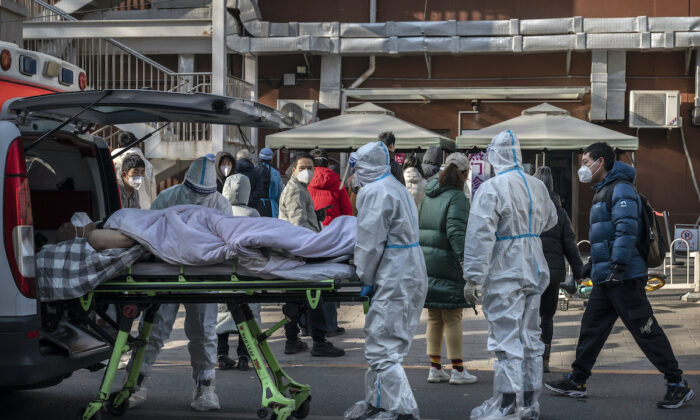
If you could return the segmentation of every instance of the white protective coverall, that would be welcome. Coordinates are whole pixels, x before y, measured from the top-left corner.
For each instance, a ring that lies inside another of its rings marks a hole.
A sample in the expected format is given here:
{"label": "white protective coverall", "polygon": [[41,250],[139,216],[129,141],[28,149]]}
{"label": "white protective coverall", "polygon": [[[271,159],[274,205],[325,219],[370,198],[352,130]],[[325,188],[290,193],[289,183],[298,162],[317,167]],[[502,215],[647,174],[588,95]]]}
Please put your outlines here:
{"label": "white protective coverall", "polygon": [[371,419],[417,418],[419,412],[413,393],[401,363],[408,352],[418,325],[427,291],[427,276],[424,257],[419,244],[418,211],[413,199],[405,188],[390,172],[389,151],[382,142],[374,142],[364,146],[350,156],[355,166],[355,181],[363,186],[357,197],[358,227],[354,258],[358,276],[366,286],[372,286],[374,291],[365,323],[365,358],[370,362],[365,379],[365,400],[357,403],[344,414],[346,419],[366,419],[369,412],[383,410]]}
{"label": "white protective coverall", "polygon": [[489,325],[488,350],[495,352],[498,358],[494,366],[494,396],[471,412],[471,419],[498,418],[518,418],[518,412],[523,410],[523,418],[538,418],[539,409],[538,400],[542,385],[542,355],[545,347],[540,340],[539,315],[540,296],[549,284],[549,272],[539,235],[557,224],[557,212],[543,183],[535,178],[524,173],[519,141],[511,131],[507,130],[496,135],[487,149],[487,158],[497,174],[481,185],[476,193],[471,207],[466,235],[464,262],[464,278],[481,286],[483,295],[483,310]]}
{"label": "white protective coverall", "polygon": [[[151,209],[162,209],[178,205],[189,204],[199,205],[216,209],[227,215],[232,215],[232,208],[228,200],[216,191],[216,175],[213,155],[197,159],[192,163],[186,174],[184,183],[169,188],[160,193],[152,205]],[[186,315],[184,329],[189,341],[188,345],[193,371],[193,378],[196,382],[214,380],[217,348],[217,338],[215,332],[217,320],[217,304],[185,304]],[[179,304],[165,304],[160,306],[154,321],[141,372],[145,376],[149,376],[151,368],[163,346],[165,340],[169,338],[178,312]]]}

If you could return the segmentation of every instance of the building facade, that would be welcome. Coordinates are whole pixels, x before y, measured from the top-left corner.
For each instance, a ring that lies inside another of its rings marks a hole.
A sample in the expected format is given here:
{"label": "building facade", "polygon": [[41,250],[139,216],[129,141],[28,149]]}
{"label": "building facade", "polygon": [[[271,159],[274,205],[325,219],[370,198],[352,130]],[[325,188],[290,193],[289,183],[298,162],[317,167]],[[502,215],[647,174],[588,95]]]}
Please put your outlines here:
{"label": "building facade", "polygon": [[[681,130],[685,136],[690,161],[696,169],[700,168],[700,130],[691,124],[697,95],[696,52],[693,43],[682,45],[681,22],[700,21],[692,16],[700,16],[700,1],[510,1],[483,2],[475,1],[379,1],[374,2],[302,1],[287,3],[259,1],[259,13],[264,21],[274,23],[305,22],[341,22],[340,39],[344,42],[342,23],[376,22],[380,25],[390,21],[396,32],[387,35],[390,44],[393,36],[400,43],[410,37],[449,42],[454,35],[449,26],[472,21],[506,22],[521,28],[513,38],[523,46],[518,52],[487,51],[452,50],[450,45],[439,46],[424,41],[425,55],[410,49],[407,53],[391,51],[376,54],[374,70],[357,88],[408,91],[412,88],[455,88],[492,87],[494,94],[492,99],[466,97],[455,99],[402,99],[400,95],[376,99],[376,103],[395,112],[397,117],[454,138],[460,134],[459,130],[479,129],[520,115],[521,111],[544,101],[570,111],[571,115],[639,138],[639,150],[634,154],[620,154],[619,159],[630,162],[634,159],[638,172],[638,188],[659,211],[669,210],[671,223],[695,223],[700,213],[700,203],[682,143]],[[275,107],[278,99],[297,99],[324,100],[324,54],[258,52],[258,98],[262,102]],[[629,93],[633,90],[659,90],[680,91],[681,128],[669,129],[649,128],[637,129],[628,127]],[[567,207],[576,223],[580,240],[587,237],[588,213],[593,193],[587,186],[579,185],[575,173],[578,168],[580,149],[537,157],[539,163],[546,162],[562,169],[558,188],[568,200]],[[513,98],[498,94],[506,89],[524,87],[588,87],[588,93],[579,99],[565,100],[549,97],[529,99]],[[341,95],[369,69],[369,55],[354,52],[343,55],[341,50]],[[540,37],[570,36],[573,40],[570,48],[553,46],[531,52],[527,49],[529,38],[525,25]],[[618,18],[612,24],[628,21],[647,25],[626,34],[624,28],[594,29],[596,25],[605,26],[605,20],[599,18]],[[433,26],[422,26],[422,35],[413,32],[402,38],[399,23],[431,22]],[[556,25],[561,18],[569,18],[573,26],[569,32],[544,27],[533,29],[537,23],[546,27],[545,19]],[[296,73],[297,66],[306,67],[307,73],[288,86],[284,84],[284,73]],[[321,119],[336,115],[345,104],[341,103],[336,109],[320,106],[318,115]],[[615,34],[641,39],[627,48]],[[672,17],[664,33],[658,33],[662,17]],[[600,82],[605,82],[604,92],[601,107]],[[363,100],[350,97],[346,99],[350,105]],[[586,38],[586,47],[579,45],[582,33]],[[376,4],[376,17],[372,19],[372,4]],[[610,32],[610,40],[603,39],[605,29]],[[484,38],[490,35],[478,34],[471,39]],[[528,153],[527,159],[535,159],[534,154]],[[373,36],[382,36],[379,28]]]}

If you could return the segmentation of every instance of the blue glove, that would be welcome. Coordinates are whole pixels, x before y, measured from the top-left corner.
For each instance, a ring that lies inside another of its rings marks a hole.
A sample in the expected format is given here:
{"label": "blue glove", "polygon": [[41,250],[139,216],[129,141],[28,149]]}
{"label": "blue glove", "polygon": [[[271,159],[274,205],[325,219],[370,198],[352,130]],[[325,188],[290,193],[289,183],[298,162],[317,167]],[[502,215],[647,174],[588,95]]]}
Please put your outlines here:
{"label": "blue glove", "polygon": [[374,293],[373,286],[371,285],[366,285],[361,288],[360,296],[363,297],[372,297]]}

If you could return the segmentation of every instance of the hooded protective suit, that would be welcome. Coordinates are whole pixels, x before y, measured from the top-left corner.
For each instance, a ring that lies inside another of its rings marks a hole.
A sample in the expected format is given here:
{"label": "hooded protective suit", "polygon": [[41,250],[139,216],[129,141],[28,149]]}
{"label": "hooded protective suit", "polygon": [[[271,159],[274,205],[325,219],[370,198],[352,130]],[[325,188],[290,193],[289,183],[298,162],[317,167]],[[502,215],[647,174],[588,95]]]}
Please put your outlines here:
{"label": "hooded protective suit", "polygon": [[[232,207],[226,198],[216,191],[216,174],[214,157],[209,155],[193,161],[186,174],[184,183],[169,188],[159,194],[150,208],[155,209],[162,209],[178,205],[189,204],[199,205],[216,209],[228,215],[232,215]],[[217,344],[215,331],[217,319],[217,304],[185,304],[186,314],[184,329],[189,340],[188,349],[190,353],[194,381],[198,382],[214,380]],[[171,334],[178,310],[179,304],[165,304],[160,306],[154,321],[141,372],[145,376],[149,376],[151,368],[164,344]]]}
{"label": "hooded protective suit", "polygon": [[386,146],[379,141],[364,146],[350,156],[355,166],[355,182],[363,186],[357,198],[358,218],[358,229],[354,258],[358,276],[366,286],[372,286],[374,292],[365,324],[365,357],[370,365],[365,378],[365,400],[357,403],[345,413],[346,419],[360,418],[369,411],[378,409],[385,410],[377,418],[393,418],[402,414],[418,418],[418,408],[401,363],[411,344],[419,321],[427,290],[427,275],[423,254],[419,245],[418,212],[413,199],[405,188],[390,172],[390,157]]}
{"label": "hooded protective suit", "polygon": [[522,159],[518,139],[509,129],[496,135],[487,149],[488,160],[497,175],[483,183],[476,192],[471,208],[466,235],[469,240],[465,243],[464,266],[464,278],[482,286],[484,313],[489,323],[488,350],[496,352],[498,359],[494,366],[494,396],[472,411],[471,418],[501,418],[508,414],[516,415],[523,409],[525,418],[537,418],[539,412],[538,399],[541,390],[543,345],[540,340],[539,317],[540,296],[549,284],[549,273],[539,234],[557,225],[557,211],[549,196],[549,192],[542,182],[522,171]]}

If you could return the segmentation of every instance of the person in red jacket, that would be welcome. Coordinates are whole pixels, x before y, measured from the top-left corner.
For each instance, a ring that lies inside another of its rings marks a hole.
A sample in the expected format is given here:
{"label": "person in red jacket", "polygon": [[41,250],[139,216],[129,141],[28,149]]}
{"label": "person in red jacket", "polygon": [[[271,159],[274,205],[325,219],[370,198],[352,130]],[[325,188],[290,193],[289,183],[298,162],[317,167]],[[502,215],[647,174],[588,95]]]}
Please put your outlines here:
{"label": "person in red jacket", "polygon": [[[325,217],[322,221],[322,226],[327,226],[331,221],[337,217],[345,215],[353,216],[353,208],[346,190],[341,184],[340,175],[334,171],[328,168],[329,164],[328,156],[326,151],[322,149],[315,149],[310,152],[313,157],[315,170],[313,178],[308,185],[308,190],[313,200],[315,209],[317,213],[321,210],[330,206],[325,212]],[[326,321],[327,336],[331,337],[345,333],[345,328],[338,327],[337,316],[337,304],[333,302],[324,302],[322,308]]]}
{"label": "person in red jacket", "polygon": [[328,168],[329,162],[328,156],[325,150],[321,149],[315,149],[310,152],[314,159],[315,172],[312,180],[308,185],[308,190],[311,195],[316,211],[332,206],[325,212],[326,216],[322,223],[326,227],[334,218],[344,215],[353,215],[352,207],[346,189],[341,187],[340,175]]}

